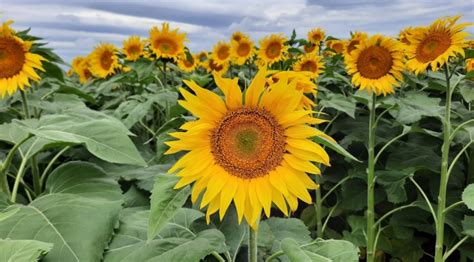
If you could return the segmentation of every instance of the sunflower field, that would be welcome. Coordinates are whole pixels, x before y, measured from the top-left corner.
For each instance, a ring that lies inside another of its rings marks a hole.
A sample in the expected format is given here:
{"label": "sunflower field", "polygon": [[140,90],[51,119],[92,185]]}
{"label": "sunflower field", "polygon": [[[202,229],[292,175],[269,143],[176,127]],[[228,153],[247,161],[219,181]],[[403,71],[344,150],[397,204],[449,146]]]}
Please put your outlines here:
{"label": "sunflower field", "polygon": [[296,262],[401,261],[474,261],[474,41],[465,29],[473,23],[462,23],[455,17],[441,17],[426,26],[405,28],[396,36],[372,35],[362,32],[351,32],[346,39],[336,39],[318,27],[303,35],[275,33],[256,41],[244,32],[235,32],[209,50],[192,54],[186,45],[189,41],[185,32],[166,23],[150,28],[148,37],[131,36],[120,46],[101,42],[87,55],[64,61],[48,46],[47,41],[15,28],[13,21],[4,21],[0,30],[0,261],[20,262],[25,261],[185,262],[202,261]]}

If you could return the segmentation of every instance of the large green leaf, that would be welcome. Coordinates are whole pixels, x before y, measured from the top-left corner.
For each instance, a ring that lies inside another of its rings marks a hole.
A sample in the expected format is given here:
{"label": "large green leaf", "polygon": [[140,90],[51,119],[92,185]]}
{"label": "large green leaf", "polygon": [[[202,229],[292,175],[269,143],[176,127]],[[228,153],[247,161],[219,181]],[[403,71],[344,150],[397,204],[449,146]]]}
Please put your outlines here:
{"label": "large green leaf", "polygon": [[358,248],[348,241],[340,240],[322,240],[320,239],[308,244],[301,246],[294,239],[287,238],[282,241],[281,247],[283,251],[288,257],[291,262],[306,262],[304,261],[313,262],[344,262],[359,261]]}
{"label": "large green leaf", "polygon": [[405,188],[405,184],[406,180],[413,172],[410,170],[384,170],[376,172],[377,177],[376,181],[383,186],[387,195],[387,199],[391,202],[396,204],[404,202],[407,200],[407,194]]}
{"label": "large green leaf", "polygon": [[16,210],[0,223],[0,238],[9,238],[19,240],[36,240],[55,244],[50,252],[45,256],[44,261],[96,261],[100,260],[110,238],[117,221],[122,201],[121,191],[117,183],[94,165],[80,162],[75,162],[61,165],[50,176],[46,184],[46,194],[39,197],[28,205],[13,205],[6,209],[0,216]]}
{"label": "large green leaf", "polygon": [[439,106],[441,99],[429,97],[427,94],[421,91],[410,91],[406,93],[405,92],[404,96],[396,100],[398,105],[398,107],[392,110],[390,110],[390,114],[402,123],[406,124],[410,124],[420,120],[423,116],[436,117],[441,118],[443,110],[443,107]]}
{"label": "large green leaf", "polygon": [[462,194],[462,199],[465,204],[469,209],[474,210],[474,184],[469,184],[465,189]]}
{"label": "large green leaf", "polygon": [[151,201],[151,206],[148,231],[148,240],[153,239],[156,235],[185,203],[190,193],[190,189],[188,186],[178,190],[174,188],[179,179],[178,177],[169,175],[158,175],[152,192]]}
{"label": "large green leaf", "polygon": [[325,99],[321,99],[320,104],[320,106],[325,107],[333,108],[339,111],[341,111],[353,118],[355,118],[356,103],[355,99],[351,97],[347,97],[343,95],[335,93],[328,93],[326,98]]}
{"label": "large green leaf", "polygon": [[22,125],[27,131],[39,137],[58,142],[77,144],[84,144],[90,153],[101,159],[114,163],[138,165],[145,166],[146,164],[131,140],[124,131],[120,122],[105,118],[101,119],[94,119],[91,117],[77,117],[74,115],[64,115],[59,114],[55,115],[48,115],[40,119],[37,126]]}
{"label": "large green leaf", "polygon": [[465,216],[463,221],[462,222],[463,229],[463,233],[472,237],[474,237],[474,216]]}
{"label": "large green leaf", "polygon": [[258,239],[259,246],[263,247],[269,251],[277,252],[280,248],[281,241],[286,238],[292,238],[300,244],[309,243],[307,242],[311,241],[310,233],[305,224],[301,220],[294,218],[279,218],[273,217],[261,222],[259,226]]}
{"label": "large green leaf", "polygon": [[26,262],[37,261],[43,256],[50,251],[54,244],[39,241],[31,240],[14,240],[8,239],[4,240],[0,239],[0,261],[9,262]]}

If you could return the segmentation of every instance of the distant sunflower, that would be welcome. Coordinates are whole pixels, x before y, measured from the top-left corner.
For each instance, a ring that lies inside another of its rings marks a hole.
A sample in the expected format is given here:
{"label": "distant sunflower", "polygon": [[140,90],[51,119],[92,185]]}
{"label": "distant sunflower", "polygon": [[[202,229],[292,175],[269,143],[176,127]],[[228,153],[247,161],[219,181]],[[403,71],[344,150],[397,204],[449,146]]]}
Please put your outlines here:
{"label": "distant sunflower", "polygon": [[325,33],[323,29],[319,28],[315,28],[308,32],[307,38],[309,42],[314,44],[316,45],[320,45],[322,41],[323,41],[325,37]]}
{"label": "distant sunflower", "polygon": [[470,34],[467,32],[462,32],[463,29],[472,24],[470,23],[455,24],[460,17],[459,15],[454,17],[450,17],[438,19],[428,27],[418,28],[414,31],[412,35],[407,37],[410,43],[406,49],[406,53],[408,60],[406,64],[408,69],[418,74],[423,71],[424,71],[430,66],[433,71],[437,71],[441,67],[448,62],[449,58],[458,55],[464,57],[465,54],[463,48],[467,47],[466,37]]}
{"label": "distant sunflower", "polygon": [[213,58],[210,58],[203,63],[203,67],[210,73],[215,72],[219,74],[219,75],[223,75],[227,73],[229,67],[229,63],[221,64],[217,64],[214,60]]}
{"label": "distant sunflower", "polygon": [[178,61],[177,65],[181,70],[189,73],[193,72],[196,68],[198,63],[198,57],[196,56],[192,56],[192,55],[188,57],[187,55],[183,55]]}
{"label": "distant sunflower", "polygon": [[132,36],[127,39],[127,40],[123,41],[123,52],[125,55],[127,60],[131,61],[135,61],[139,59],[144,53],[145,41],[141,40],[139,36]]}
{"label": "distant sunflower", "polygon": [[248,36],[243,33],[239,31],[235,31],[232,35],[231,37],[231,41],[234,41],[239,42],[244,38],[248,38]]}
{"label": "distant sunflower", "polygon": [[177,60],[184,52],[184,43],[186,40],[186,33],[178,33],[178,28],[170,31],[168,23],[163,23],[161,30],[155,26],[151,29],[149,33],[150,37],[150,48],[158,58],[161,58]]}
{"label": "distant sunflower", "polygon": [[351,39],[346,42],[346,45],[344,49],[346,53],[346,54],[350,54],[354,49],[356,49],[360,42],[368,38],[368,37],[367,33],[361,32],[356,32],[352,35]]}
{"label": "distant sunflower", "polygon": [[179,140],[166,142],[170,148],[165,154],[172,154],[182,151],[186,152],[169,171],[181,178],[174,188],[180,188],[193,183],[191,199],[194,203],[203,192],[200,208],[207,207],[206,218],[209,224],[211,214],[218,212],[222,220],[232,200],[236,207],[239,224],[243,218],[255,229],[263,209],[266,216],[270,216],[272,203],[286,215],[298,208],[298,198],[307,203],[313,202],[308,190],[319,188],[307,174],[320,174],[320,170],[313,162],[329,165],[329,156],[322,147],[309,138],[319,136],[332,139],[322,132],[309,125],[325,121],[311,117],[311,111],[299,110],[298,106],[303,93],[296,89],[296,81],[290,82],[286,79],[282,79],[266,88],[265,71],[260,71],[245,92],[245,100],[238,84],[238,79],[224,79],[217,74],[213,74],[217,85],[225,95],[225,100],[209,90],[200,87],[193,82],[184,81],[193,90],[193,94],[184,89],[180,90],[184,98],[179,104],[196,116],[197,120],[186,123],[180,128],[184,131],[169,134]]}
{"label": "distant sunflower", "polygon": [[407,27],[400,31],[399,36],[399,41],[405,45],[407,45],[407,46],[411,44],[409,40],[409,39],[413,34],[415,31],[420,29],[421,28]]}
{"label": "distant sunflower", "polygon": [[74,58],[72,62],[72,68],[75,73],[79,76],[79,80],[81,84],[83,84],[87,82],[92,76],[90,69],[89,61],[87,57],[77,56],[79,57]]}
{"label": "distant sunflower", "polygon": [[309,43],[303,46],[305,53],[309,54],[312,53],[317,53],[319,50],[319,46],[315,44],[311,43]]}
{"label": "distant sunflower", "polygon": [[213,47],[212,57],[215,63],[220,65],[225,64],[229,62],[231,57],[231,45],[227,43],[220,41]]}
{"label": "distant sunflower", "polygon": [[344,50],[344,42],[340,40],[330,40],[328,41],[327,42],[327,46],[333,50],[336,54],[342,54]]}
{"label": "distant sunflower", "polygon": [[376,35],[365,40],[361,41],[357,49],[353,50],[350,55],[345,56],[345,61],[348,73],[352,75],[352,83],[357,86],[362,90],[366,89],[369,93],[374,91],[377,95],[382,94],[394,93],[393,87],[398,86],[403,79],[402,72],[404,68],[402,60],[402,48],[400,42],[380,35]]}
{"label": "distant sunflower", "polygon": [[321,58],[317,54],[309,54],[303,55],[296,63],[293,68],[294,68],[294,71],[298,72],[303,71],[310,72],[311,74],[311,78],[316,79],[321,73],[324,68],[324,65]]}
{"label": "distant sunflower", "polygon": [[2,98],[7,94],[11,95],[19,89],[24,91],[25,87],[30,87],[30,80],[39,81],[40,77],[35,70],[45,71],[41,63],[47,60],[41,56],[30,51],[33,42],[29,41],[25,41],[15,35],[15,32],[8,26],[14,22],[12,21],[6,21],[0,29],[0,94]]}
{"label": "distant sunflower", "polygon": [[466,62],[466,71],[469,72],[474,71],[474,58],[470,58],[472,59],[466,59],[465,64]]}
{"label": "distant sunflower", "polygon": [[260,48],[258,54],[259,59],[266,65],[270,66],[274,63],[285,59],[286,53],[289,47],[284,44],[288,40],[284,36],[276,34],[271,34],[273,35],[267,36],[260,40]]}
{"label": "distant sunflower", "polygon": [[306,109],[312,109],[315,105],[314,101],[308,95],[317,96],[317,87],[315,83],[312,79],[312,73],[303,71],[302,72],[288,71],[280,71],[273,74],[269,79],[271,83],[277,83],[281,79],[288,79],[289,82],[296,81],[296,89],[301,91],[305,94],[301,99],[299,108]]}
{"label": "distant sunflower", "polygon": [[206,51],[202,51],[197,54],[197,59],[200,61],[198,62],[202,62],[205,61],[208,57],[208,53]]}
{"label": "distant sunflower", "polygon": [[235,41],[232,42],[231,53],[232,56],[235,64],[239,65],[243,65],[247,60],[253,56],[254,52],[254,45],[252,41],[248,38],[244,37],[239,42]]}
{"label": "distant sunflower", "polygon": [[116,53],[117,51],[115,46],[111,44],[106,43],[102,43],[97,46],[89,56],[90,69],[94,76],[101,78],[105,78],[108,76],[115,74],[115,70],[120,68],[118,57]]}

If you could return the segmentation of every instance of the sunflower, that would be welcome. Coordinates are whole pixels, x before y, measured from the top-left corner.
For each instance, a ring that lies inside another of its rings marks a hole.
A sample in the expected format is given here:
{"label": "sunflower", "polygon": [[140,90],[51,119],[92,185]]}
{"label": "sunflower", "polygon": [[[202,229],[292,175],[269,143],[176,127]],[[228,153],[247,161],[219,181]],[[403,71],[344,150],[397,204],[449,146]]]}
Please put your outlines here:
{"label": "sunflower", "polygon": [[288,40],[284,36],[276,34],[271,35],[266,37],[260,40],[260,48],[258,54],[258,56],[263,63],[268,66],[271,66],[273,63],[278,62],[284,59],[288,48],[284,43]]}
{"label": "sunflower", "polygon": [[458,55],[464,57],[465,54],[463,49],[467,46],[466,38],[469,34],[469,33],[461,31],[466,27],[473,24],[469,23],[455,24],[460,17],[459,15],[454,17],[450,17],[438,19],[428,27],[420,28],[414,31],[412,35],[407,37],[410,43],[406,49],[406,53],[408,60],[406,64],[408,69],[418,74],[423,71],[424,71],[430,66],[433,71],[437,71],[441,67],[449,60],[449,58]]}
{"label": "sunflower", "polygon": [[407,27],[400,31],[399,36],[399,41],[405,45],[407,45],[407,46],[411,44],[409,40],[409,39],[413,34],[415,32],[420,29],[422,28],[420,27],[417,28],[413,27]]}
{"label": "sunflower", "polygon": [[92,71],[93,75],[99,78],[105,78],[108,76],[115,74],[115,70],[120,68],[118,57],[116,53],[117,51],[115,46],[111,44],[105,43],[100,43],[89,56],[90,70]]}
{"label": "sunflower", "polygon": [[199,61],[200,62],[204,62],[208,57],[208,53],[206,51],[202,51],[197,54],[197,58]]}
{"label": "sunflower", "polygon": [[320,28],[315,28],[308,32],[307,38],[309,42],[314,44],[319,46],[324,39],[325,37],[325,31]]}
{"label": "sunflower", "polygon": [[231,58],[231,45],[227,43],[220,41],[213,47],[212,57],[215,63],[219,65],[225,64],[229,62]]}
{"label": "sunflower", "polygon": [[328,41],[327,42],[327,46],[331,49],[337,54],[342,54],[344,50],[344,46],[345,46],[343,41],[339,40],[330,40]]}
{"label": "sunflower", "polygon": [[296,81],[290,82],[286,79],[282,79],[266,88],[266,70],[261,70],[256,76],[245,93],[245,100],[238,84],[238,79],[225,79],[214,73],[215,82],[225,96],[225,101],[214,93],[200,87],[193,82],[184,81],[193,90],[193,94],[184,89],[180,90],[185,100],[180,100],[179,104],[196,116],[197,120],[186,123],[180,128],[184,131],[169,134],[179,140],[165,143],[170,147],[166,154],[172,154],[183,150],[187,153],[168,171],[181,178],[174,188],[180,188],[194,182],[191,199],[194,203],[203,192],[200,208],[207,206],[206,218],[209,223],[210,216],[218,211],[222,220],[231,202],[235,203],[239,224],[243,217],[255,229],[262,212],[269,218],[273,202],[285,215],[298,208],[298,198],[307,203],[313,202],[308,190],[319,188],[307,174],[320,174],[320,170],[313,162],[329,165],[329,156],[321,146],[311,141],[311,137],[320,136],[332,139],[322,132],[308,125],[325,122],[310,116],[311,111],[297,109],[303,92],[296,90]]}
{"label": "sunflower", "polygon": [[311,54],[306,54],[302,56],[298,62],[294,65],[294,71],[299,72],[303,71],[310,72],[311,74],[311,78],[316,79],[321,73],[324,68],[324,65],[322,61],[321,57],[313,53],[309,53]]}
{"label": "sunflower", "polygon": [[229,63],[221,64],[220,65],[216,63],[215,62],[213,58],[209,58],[208,60],[203,63],[203,67],[210,73],[215,72],[221,75],[223,75],[228,72],[229,67]]}
{"label": "sunflower", "polygon": [[79,80],[81,84],[83,84],[87,82],[91,77],[92,79],[92,74],[90,70],[90,66],[89,61],[87,57],[77,56],[79,57],[74,58],[72,62],[72,68],[75,73],[79,76]]}
{"label": "sunflower", "polygon": [[123,41],[123,52],[125,55],[127,60],[131,61],[135,61],[139,59],[144,53],[145,42],[141,40],[139,36],[132,36],[127,39],[127,40]]}
{"label": "sunflower", "polygon": [[198,63],[198,59],[197,55],[192,55],[186,56],[188,55],[183,55],[178,61],[177,65],[182,71],[190,73],[194,71],[196,68]]}
{"label": "sunflower", "polygon": [[30,79],[37,82],[41,78],[34,69],[44,71],[42,64],[42,62],[47,60],[41,56],[30,51],[33,42],[29,41],[25,41],[15,35],[15,32],[8,26],[14,22],[12,21],[6,21],[0,29],[0,94],[2,98],[7,94],[11,95],[19,89],[24,91],[25,87],[30,87]]}
{"label": "sunflower", "polygon": [[465,64],[466,62],[466,70],[467,72],[471,72],[474,71],[474,58],[470,58],[472,59],[466,59]]}
{"label": "sunflower", "polygon": [[367,33],[361,32],[355,32],[352,36],[350,40],[347,41],[344,49],[346,53],[346,54],[350,54],[354,49],[356,49],[360,42],[368,38],[368,37]]}
{"label": "sunflower", "polygon": [[186,40],[186,33],[178,33],[178,28],[170,31],[168,23],[163,23],[161,30],[155,26],[151,29],[149,33],[150,37],[150,48],[158,58],[161,58],[177,60],[184,52],[184,43]]}
{"label": "sunflower", "polygon": [[254,52],[254,45],[252,41],[248,38],[247,37],[243,37],[239,42],[235,41],[232,42],[231,53],[232,58],[233,58],[235,64],[239,65],[243,65],[247,60],[253,56]]}
{"label": "sunflower", "polygon": [[469,49],[474,49],[474,39],[469,40],[467,41],[467,45]]}
{"label": "sunflower", "polygon": [[313,53],[317,53],[319,50],[319,45],[313,44],[314,43],[309,43],[305,45],[304,44],[303,48],[305,52],[306,53],[308,54]]}
{"label": "sunflower", "polygon": [[401,43],[393,39],[379,35],[375,35],[360,42],[358,48],[352,51],[350,55],[345,56],[345,62],[348,73],[352,75],[352,82],[355,86],[359,86],[361,90],[367,90],[369,93],[373,91],[377,95],[381,94],[394,93],[393,87],[398,86],[403,79],[402,72],[404,68],[402,57],[402,48]]}
{"label": "sunflower", "polygon": [[304,71],[300,72],[290,71],[276,71],[268,80],[270,84],[276,83],[281,79],[287,79],[290,81],[296,81],[296,89],[302,91],[307,95],[302,96],[299,108],[304,109],[310,109],[315,106],[314,102],[308,95],[317,96],[317,87],[315,83],[312,79],[312,73]]}
{"label": "sunflower", "polygon": [[249,38],[248,36],[243,33],[239,31],[235,31],[232,35],[231,37],[231,41],[234,41],[239,42],[244,38]]}

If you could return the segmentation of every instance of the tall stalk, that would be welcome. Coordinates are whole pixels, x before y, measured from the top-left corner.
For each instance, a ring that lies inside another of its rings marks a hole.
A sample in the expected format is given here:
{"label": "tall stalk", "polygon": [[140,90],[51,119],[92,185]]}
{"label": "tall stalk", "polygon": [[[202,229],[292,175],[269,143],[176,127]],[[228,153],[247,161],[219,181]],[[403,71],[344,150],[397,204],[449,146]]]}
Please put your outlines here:
{"label": "tall stalk", "polygon": [[375,106],[376,102],[376,94],[373,92],[372,97],[371,106],[369,114],[370,114],[369,122],[368,153],[368,159],[367,182],[367,262],[373,262],[375,258],[375,233],[374,222],[375,224],[374,213],[375,203],[374,198],[375,176],[375,156],[374,152],[375,142],[376,118]]}
{"label": "tall stalk", "polygon": [[448,168],[450,144],[451,126],[450,122],[451,102],[451,96],[450,79],[449,70],[447,64],[445,66],[446,88],[445,118],[443,124],[443,135],[442,156],[440,184],[438,199],[437,219],[436,230],[435,260],[435,262],[443,262],[444,227],[445,217],[446,199],[446,195],[448,179]]}
{"label": "tall stalk", "polygon": [[257,230],[254,230],[249,224],[248,226],[248,249],[248,261],[251,262],[257,262],[258,260],[257,254],[258,256],[257,239],[258,235]]}

